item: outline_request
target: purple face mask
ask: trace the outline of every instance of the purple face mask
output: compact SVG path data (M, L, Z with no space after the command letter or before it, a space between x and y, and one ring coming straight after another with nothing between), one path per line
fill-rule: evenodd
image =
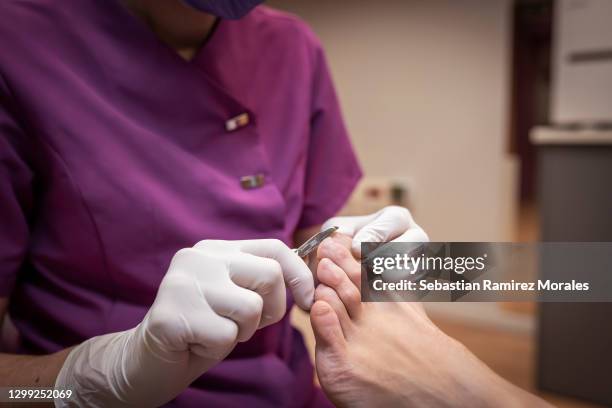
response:
M238 19L244 16L256 6L264 2L266 0L183 0L189 5L201 11L226 19Z

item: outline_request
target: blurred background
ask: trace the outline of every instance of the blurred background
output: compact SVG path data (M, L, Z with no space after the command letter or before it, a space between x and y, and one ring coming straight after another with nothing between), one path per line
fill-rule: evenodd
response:
M612 0L270 0L267 4L296 14L309 23L324 45L353 142L366 175L344 212L348 214L366 213L392 203L408 206L434 241L612 241L612 26ZM612 362L608 348L612 345L612 309L609 304L427 303L432 318L450 335L456 337L502 376L558 405L568 407L612 405ZM294 311L294 321L313 345L306 316Z

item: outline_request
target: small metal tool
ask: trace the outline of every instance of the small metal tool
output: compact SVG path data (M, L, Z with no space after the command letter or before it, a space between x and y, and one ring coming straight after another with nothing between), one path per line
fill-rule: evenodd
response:
M314 251L319 246L322 241L333 234L338 228L337 226L334 226L318 233L310 238L303 244L298 248L293 250L299 257L304 258Z

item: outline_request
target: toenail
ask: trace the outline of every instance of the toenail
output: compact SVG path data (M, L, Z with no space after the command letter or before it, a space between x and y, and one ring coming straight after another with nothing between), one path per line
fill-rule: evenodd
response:
M329 313L331 309L331 307L326 303L325 302L321 302L314 312L317 315L322 316Z

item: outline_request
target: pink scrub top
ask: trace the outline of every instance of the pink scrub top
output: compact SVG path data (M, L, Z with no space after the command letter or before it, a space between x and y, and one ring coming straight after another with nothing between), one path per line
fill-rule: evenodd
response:
M278 238L290 245L294 231L322 223L342 207L361 174L347 134L321 47L311 30L295 17L261 6L239 21L221 21L196 57L188 63L156 38L152 32L116 0L13 0L0 2L0 296L10 296L10 315L21 334L20 353L51 353L98 335L129 329L138 324L148 310L175 251L204 239L239 239ZM197 380L168 406L182 407L247 406L312 406L329 404L313 385L313 371L302 340L286 319L257 333L249 342L238 345L228 358Z

